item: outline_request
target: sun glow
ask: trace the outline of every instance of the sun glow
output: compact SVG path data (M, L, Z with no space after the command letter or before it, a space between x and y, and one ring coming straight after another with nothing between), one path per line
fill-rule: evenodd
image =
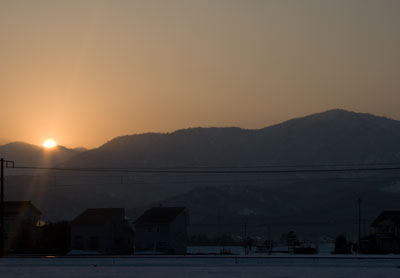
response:
M48 139L43 143L43 147L48 148L52 148L58 145L57 144L53 139Z

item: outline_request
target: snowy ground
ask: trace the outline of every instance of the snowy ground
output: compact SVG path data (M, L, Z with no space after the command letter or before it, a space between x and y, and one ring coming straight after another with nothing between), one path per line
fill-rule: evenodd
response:
M343 278L352 277L383 278L400 277L400 257L389 256L385 257L365 257L361 258L353 257L302 257L298 256L286 257L254 257L250 258L230 256L221 257L215 256L204 257L200 256L170 257L166 256L151 257L133 257L83 258L0 258L0 277L27 277L31 278L62 277L71 277L75 278L88 277L152 277L156 278L163 277L173 278L188 277L192 278L203 277L274 277L278 278L303 277L338 277Z
M188 246L187 252L191 254L204 254L211 253L216 254L220 253L222 249L229 250L232 254L237 255L245 255L245 251L243 247L239 246ZM318 245L318 255L330 255L334 249L334 243L324 243ZM273 250L280 255L284 254L283 252L288 251L288 246L275 246ZM252 246L252 252L249 254L256 256L258 255L265 256L265 254L259 253L254 252L256 248ZM283 253L278 253L278 252L282 252Z

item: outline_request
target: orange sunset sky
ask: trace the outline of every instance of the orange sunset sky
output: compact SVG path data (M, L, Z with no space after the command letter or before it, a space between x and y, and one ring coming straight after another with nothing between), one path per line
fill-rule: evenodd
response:
M400 119L400 1L339 0L267 1L204 0L194 1L94 1L15 1L0 0L0 94L2 119L0 143L19 140L41 145L46 138L53 138L60 144L70 147L95 147L116 136L150 131L165 132L196 126L239 126L245 128L259 128L289 119L333 108L342 108Z

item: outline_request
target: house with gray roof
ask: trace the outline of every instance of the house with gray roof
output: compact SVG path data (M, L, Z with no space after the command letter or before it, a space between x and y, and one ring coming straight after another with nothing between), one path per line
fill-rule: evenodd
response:
M87 210L75 218L71 223L71 248L77 250L97 252L105 254L128 254L133 252L133 230L128 220L125 216L125 208L92 208Z
M187 244L187 227L189 223L189 215L187 209L184 207L154 207L149 209L134 222L135 230L135 252L144 252L168 254L186 254Z
M400 237L400 211L383 211L375 220L371 225L375 230L375 233L382 234L392 234L393 236Z
M379 215L370 226L374 229L374 233L366 237L361 240L361 251L364 253L400 253L400 211L382 211Z

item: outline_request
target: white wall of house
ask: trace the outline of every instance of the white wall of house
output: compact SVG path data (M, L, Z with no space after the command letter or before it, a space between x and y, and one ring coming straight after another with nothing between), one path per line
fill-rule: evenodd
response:
M389 233L398 236L400 236L400 227L399 227L392 222L392 221L388 219L385 219L378 222L375 228L375 232L378 233Z
M159 223L137 224L135 226L135 251L151 251L172 254L170 253L179 254L185 254L187 250L187 235L188 215L186 211L183 211L169 223Z
M170 226L170 232L169 245L168 243L169 249L173 249L175 254L185 254L187 251L187 234L188 216L186 212L179 214L171 223Z

